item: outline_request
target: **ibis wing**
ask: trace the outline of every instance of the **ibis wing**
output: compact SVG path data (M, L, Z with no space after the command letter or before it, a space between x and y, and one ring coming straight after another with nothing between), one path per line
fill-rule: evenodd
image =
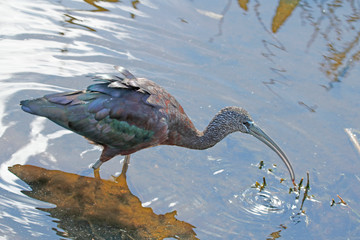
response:
M51 120L83 136L96 143L113 147L118 149L123 154L128 154L143 148L160 144L167 139L167 124L159 108L146 103L143 96L148 93L143 93L127 88L112 88L103 83L98 83L89 87L87 91L82 91L67 93L60 93L48 95L44 97L47 101L48 109L56 109L61 112L61 118L55 118L50 115L46 116Z
M89 86L86 90L80 91L50 94L38 99L22 101L22 108L26 111L30 113L46 117L58 124L83 136L96 143L112 147L119 149L121 154L128 154L143 148L158 145L166 141L168 130L168 119L172 112L176 112L176 109L182 109L175 99L162 88L153 82L144 78L136 78L129 72L123 69L122 73L125 78L118 77L98 79L98 82Z

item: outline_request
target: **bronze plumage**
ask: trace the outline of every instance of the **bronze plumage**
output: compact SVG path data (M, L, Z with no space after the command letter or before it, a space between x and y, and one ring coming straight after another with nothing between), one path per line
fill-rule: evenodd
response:
M206 149L213 146L229 134L237 131L250 134L263 142L279 155L285 164L294 183L295 175L291 165L285 154L270 137L265 134L254 122L246 110L238 107L226 107L216 114L204 131L197 130L175 98L164 89L155 83L145 78L137 78L124 68L120 67L114 67L124 76L107 79L98 79L99 82L89 86L86 90L51 94L38 99L21 101L22 109L29 113L46 117L59 125L85 137L94 143L103 146L103 150L99 160L92 167L97 170L102 164L117 155L126 155L128 162L130 154L142 149L159 145L174 145L194 149Z

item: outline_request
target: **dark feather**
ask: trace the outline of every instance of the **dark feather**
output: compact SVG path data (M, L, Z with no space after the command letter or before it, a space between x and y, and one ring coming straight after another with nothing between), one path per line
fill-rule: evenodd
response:
M110 79L97 79L102 82L90 85L85 91L80 91L49 94L39 99L23 101L21 102L23 110L38 115L46 117L58 124L79 134L98 144L110 147L112 152L117 149L115 152L122 154L128 154L136 151L142 148L160 144L166 140L168 128L167 117L168 107L161 98L172 96L166 93L163 97L161 94L166 92L161 87L146 79L137 79L129 72L123 69L121 72L125 78L117 77Z

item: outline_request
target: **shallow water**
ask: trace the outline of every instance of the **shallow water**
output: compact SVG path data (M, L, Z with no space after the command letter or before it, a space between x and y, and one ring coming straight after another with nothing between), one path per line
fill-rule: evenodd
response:
M92 83L91 76L98 74L116 74L113 65L125 66L136 76L150 78L165 88L176 97L197 127L202 130L222 107L232 105L243 107L249 111L256 123L268 133L286 153L293 165L298 183L309 171L310 181L309 197L300 211L304 188L299 196L288 191L292 186L287 170L277 155L253 137L237 133L231 135L211 149L200 151L164 146L143 150L133 155L127 174L127 179L131 193L139 198L143 207L149 207L158 215L177 211L176 219L192 225L198 239L359 239L360 233L360 183L360 120L360 70L359 65L360 47L360 1L166 1L56 1L46 0L33 2L18 0L0 2L0 92L0 239L60 239L59 232L68 232L68 238L75 238L82 233L62 229L57 219L36 208L50 208L55 206L29 197L20 192L31 188L8 171L8 167L17 164L25 164L93 177L89 166L99 157L100 149L94 147L81 137L59 127L48 120L25 113L19 107L20 100L41 96L48 93L83 88ZM101 176L107 180L121 171L122 164L120 156L101 166ZM265 176L267 186L260 192L254 185L263 182ZM346 204L340 205L340 196ZM265 167L258 168L262 160Z

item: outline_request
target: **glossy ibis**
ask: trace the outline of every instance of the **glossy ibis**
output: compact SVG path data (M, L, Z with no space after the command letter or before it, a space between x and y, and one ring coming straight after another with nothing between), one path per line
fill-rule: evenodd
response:
M120 154L125 156L128 163L131 154L142 149L159 145L174 145L194 149L206 149L213 146L229 134L238 131L252 135L264 143L277 153L285 164L294 183L295 175L291 165L285 154L270 137L266 134L255 124L247 111L238 107L226 107L216 114L204 131L197 130L176 99L164 89L155 83L145 78L138 78L122 67L117 66L116 69L124 76L105 79L97 79L99 82L89 86L86 90L80 91L50 94L37 99L21 101L22 109L29 113L46 117L61 126L83 136L96 144L103 146L103 150L99 160L93 166L96 175L101 164Z

